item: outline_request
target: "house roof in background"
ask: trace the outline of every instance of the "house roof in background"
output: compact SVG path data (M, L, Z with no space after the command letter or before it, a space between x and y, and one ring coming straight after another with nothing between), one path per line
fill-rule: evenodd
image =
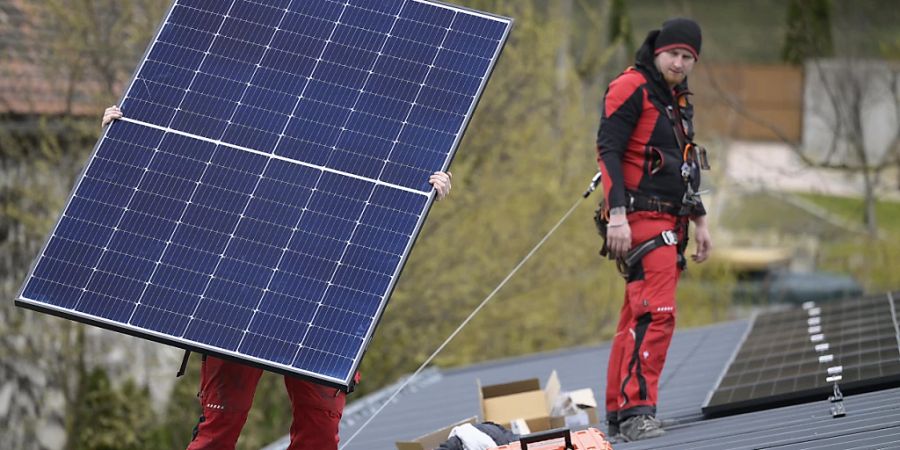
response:
M97 115L99 110L98 100L101 89L99 83L85 82L75 82L70 79L69 68L53 64L53 52L51 34L47 25L47 11L44 2L25 0L0 0L0 60L4 61L0 67L0 114L31 115L56 115L60 114Z

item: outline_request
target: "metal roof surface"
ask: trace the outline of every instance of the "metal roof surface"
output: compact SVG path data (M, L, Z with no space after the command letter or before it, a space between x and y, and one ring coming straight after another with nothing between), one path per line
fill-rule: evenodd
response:
M542 387L552 370L557 370L563 391L592 387L598 402L602 404L607 362L610 344L605 343L597 346L569 349L495 361L456 369L444 370L431 369L425 372L389 405L347 446L345 450L393 449L396 441L413 439L463 419L479 415L477 380L486 385L539 377ZM675 333L660 382L659 416L678 423L700 419L700 406L717 380L746 330L749 321L737 321L700 328L682 330ZM346 409L341 425L341 438L345 442L384 400L393 393L393 385L354 401ZM266 450L286 449L287 437L269 446Z
M740 344L749 324L747 319L699 328L679 330L675 333L660 382L658 416L666 422L667 435L659 438L631 443L614 443L615 450L666 449L879 449L900 448L900 388L844 397L847 417L832 419L828 400L708 420L701 415L701 407ZM411 440L460 420L479 415L477 380L486 385L537 377L543 386L552 369L557 371L564 391L591 387L602 410L605 369L610 345L605 343L597 346L569 349L502 360L449 370L429 369L424 372L349 443L345 450L393 449L397 440ZM346 441L394 391L395 385L353 401L347 408L341 426L342 441ZM264 450L281 450L287 448L286 436Z
M734 449L848 450L855 449L900 449L900 387L845 397L844 403L847 413L843 418L832 418L828 400L790 406L667 427L666 435L655 439L614 445L615 450L637 450L662 448L707 450Z

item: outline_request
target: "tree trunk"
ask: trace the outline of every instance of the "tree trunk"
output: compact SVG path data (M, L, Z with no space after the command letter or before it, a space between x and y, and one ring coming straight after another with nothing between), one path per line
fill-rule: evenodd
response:
M875 205L876 205L875 186L877 182L877 177L871 169L867 168L862 171L864 183L864 221L868 234L874 238L877 234L878 229Z

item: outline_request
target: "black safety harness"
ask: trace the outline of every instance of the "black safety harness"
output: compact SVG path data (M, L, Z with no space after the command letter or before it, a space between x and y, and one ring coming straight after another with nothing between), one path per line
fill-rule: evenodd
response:
M627 279L631 269L653 250L663 246L677 246L678 265L683 271L687 261L684 254L688 242L689 218L700 204L700 193L693 189L693 174L698 166L702 170L710 170L706 150L689 139L684 130L686 124L681 113L681 108L687 106L687 96L690 92L684 91L676 98L677 108L670 106L663 107L658 102L653 102L658 108L664 111L672 126L677 142L683 153L683 161L680 172L685 185L685 192L679 205L634 191L626 191L626 213L641 211L650 211L673 215L679 218L675 229L666 231L633 247L624 257L614 258L610 253L607 245L608 209L601 198L599 208L595 211L594 220L599 233L604 240L599 255L616 260L618 271Z

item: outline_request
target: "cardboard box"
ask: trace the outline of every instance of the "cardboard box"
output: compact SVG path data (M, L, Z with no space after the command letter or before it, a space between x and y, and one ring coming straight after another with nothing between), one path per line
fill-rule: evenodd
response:
M511 420L524 419L531 432L544 431L552 428L550 410L560 392L560 384L556 371L553 371L545 384L545 388L541 389L539 380L535 378L500 384L483 386L478 382L481 413L483 420L497 423L509 428Z
M477 423L477 417L473 417L463 420L441 429L419 437L411 441L399 441L395 443L397 450L432 450L447 440L452 429L458 426L468 423L473 424Z
M560 393L551 411L551 426L554 428L571 428L584 427L598 423L597 402L590 387L578 390Z
M567 428L572 429L586 427L598 424L598 417L596 408L583 408L579 413L573 415L559 416L551 417L550 424L551 429L556 428Z

